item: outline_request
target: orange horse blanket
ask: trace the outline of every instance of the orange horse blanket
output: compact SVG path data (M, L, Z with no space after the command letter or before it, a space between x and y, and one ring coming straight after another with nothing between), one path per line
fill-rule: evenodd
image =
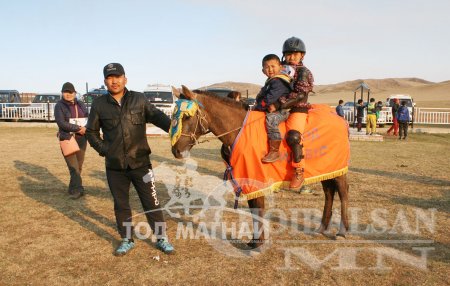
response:
M263 196L276 190L287 187L293 175L294 169L291 164L291 156L289 148L284 139L280 147L280 160L269 164L261 162L261 158L268 153L268 139L265 124L265 112L252 111L248 113L246 120L241 131L233 145L230 159L232 176L242 189L242 193L247 200ZM333 109L326 105L317 105L313 104L307 115L303 137L303 152L305 163L304 175L305 179L305 185L340 176L347 173L350 155L350 148L348 136L348 123L342 118L337 115ZM287 121L281 124L279 128L283 139L286 132L291 129L297 129L296 126L301 126L298 113L292 113Z

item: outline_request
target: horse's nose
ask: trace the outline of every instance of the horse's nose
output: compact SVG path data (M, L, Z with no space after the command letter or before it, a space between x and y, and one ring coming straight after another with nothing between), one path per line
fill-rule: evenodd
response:
M180 152L177 148L173 147L172 148L172 154L173 154L175 158L180 159L182 158L182 156Z

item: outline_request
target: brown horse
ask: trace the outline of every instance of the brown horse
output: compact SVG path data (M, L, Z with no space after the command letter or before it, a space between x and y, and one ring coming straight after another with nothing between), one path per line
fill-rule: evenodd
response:
M176 89L172 90L177 97L199 102L199 109L189 116L183 116L182 123L181 135L172 147L172 153L177 158L182 158L187 155L192 147L198 143L198 138L203 135L210 132L214 134L225 146L231 146L235 140L243 123L247 113L245 105L227 98L223 98L203 91L191 91L186 87L182 85L182 94ZM341 203L341 219L340 228L336 236L344 238L349 227L347 210L348 206L348 184L345 174L335 178L322 181L323 190L325 194L325 201L321 225L317 232L323 234L328 229L332 214L332 208L334 196L337 190ZM264 197L257 198L248 200L248 204L254 216L264 217ZM252 247L257 247L263 244L264 238L264 232L258 234L254 234L253 240L248 244ZM177 124L177 118L174 118L172 124ZM257 219L258 223L261 223L261 219Z

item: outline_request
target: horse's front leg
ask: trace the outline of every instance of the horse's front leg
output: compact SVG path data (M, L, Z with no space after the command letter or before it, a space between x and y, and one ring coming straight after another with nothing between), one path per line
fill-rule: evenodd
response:
M248 204L252 215L253 227L253 239L247 244L252 248L256 248L263 245L265 240L264 233L264 224L263 222L265 210L264 204L265 200L264 201L264 196L254 199L248 200Z
M349 187L347 181L346 175L343 175L343 176L336 178L336 183L339 196L341 203L341 219L339 232L335 236L340 237L345 238L348 230L349 229L348 212L348 191Z

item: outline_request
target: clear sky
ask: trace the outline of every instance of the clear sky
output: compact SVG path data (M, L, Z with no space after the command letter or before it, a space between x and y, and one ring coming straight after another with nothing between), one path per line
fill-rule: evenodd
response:
M416 77L435 82L450 80L450 1L446 0L373 0L362 1L352 0L329 1L273 0L222 0L155 1L133 0L124 1L82 0L0 0L1 25L0 30L1 47L0 52L0 89L16 89L22 92L59 92L64 81L72 81L79 92L84 93L86 81L90 88L99 87L103 82L102 67L111 62L122 63L126 71L129 89L142 91L148 83L162 83L195 88L225 81L245 82L263 84L265 78L261 72L261 58L268 53L277 53L280 57L283 41L292 36L300 37L306 44L307 51L304 64L312 70L317 84L327 84L365 78Z

